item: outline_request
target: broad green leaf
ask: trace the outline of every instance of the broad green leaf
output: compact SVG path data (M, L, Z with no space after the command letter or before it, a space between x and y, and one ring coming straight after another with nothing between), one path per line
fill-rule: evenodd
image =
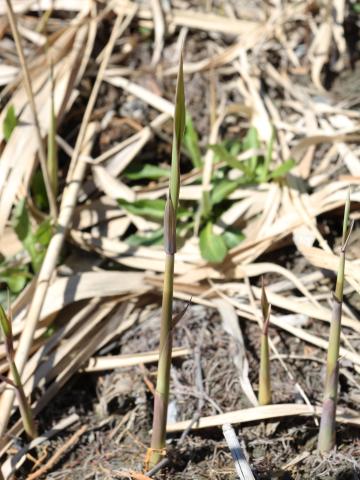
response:
M223 261L227 253L227 248L225 244L224 239L220 236L213 233L213 226L211 222L208 222L205 226L200 233L200 249L202 257L206 260L213 263L219 263Z
M13 131L17 124L17 119L14 107L13 105L10 105L7 110L5 118L3 122L3 131L4 137L6 141L10 141L9 140Z
M170 177L170 170L166 168L162 168L155 165L149 164L144 165L139 165L131 167L125 172L124 171L124 175L131 180L140 180L145 179L152 180L156 180L163 177Z
M143 199L132 202L124 201L126 200L119 199L118 204L132 214L150 218L156 220L163 220L164 216L165 204L165 200L161 199ZM183 208L179 208L177 214L178 217L186 217L190 215L189 211Z
M239 182L235 180L232 180L224 179L214 186L214 187L211 194L211 203L214 205L218 203L219 203L225 199L233 192L238 188Z
M228 249L234 248L238 245L243 241L245 237L243 233L241 232L228 229L223 233L223 237L226 245Z
M126 242L129 246L136 247L142 246L161 245L163 244L163 228L159 229L142 235L137 233L133 234L126 238Z
M295 160L293 159L289 159L284 162L278 167L270 173L269 177L272 179L276 179L277 178L282 177L288 173L296 164Z
M185 124L185 98L184 89L183 66L183 59L181 53L177 82L175 102L173 137L171 169L170 182L170 196L172 200L175 213L177 212L180 183L180 149L184 134Z
M186 125L184 137L184 143L189 153L194 167L197 168L202 168L202 159L200 150L199 145L198 135L194 127L190 114L186 114Z

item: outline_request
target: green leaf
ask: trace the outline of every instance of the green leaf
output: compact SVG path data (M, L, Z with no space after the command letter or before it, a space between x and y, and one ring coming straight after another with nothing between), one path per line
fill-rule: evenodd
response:
M260 182L267 182L269 177L269 171L272 158L273 148L275 137L275 129L276 128L272 127L271 137L269 142L267 148L264 161L263 171L260 178Z
M124 175L131 180L141 180L143 179L156 180L163 177L170 177L170 170L166 168L162 168L155 165L149 164L139 165L128 168Z
M46 248L50 241L52 234L52 229L50 221L46 220L40 224L35 233L33 234L27 209L24 197L15 208L12 220L13 227L19 239L30 256L33 269L36 274L39 271L46 251Z
M0 283L6 283L11 292L15 294L19 293L25 286L28 280L31 276L28 271L26 265L21 267L8 267L0 271Z
M184 143L189 153L194 167L197 168L202 168L202 158L200 149L199 144L198 135L194 127L190 114L186 114L186 125L184 137Z
M56 139L57 123L56 115L55 111L54 92L53 66L51 63L50 72L51 81L50 110L50 115L48 139L47 161L49 177L53 193L55 198L57 196L58 188L58 155Z
M152 232L146 233L142 235L140 234L133 234L126 238L126 242L129 246L136 247L142 246L163 245L163 227Z
M243 141L243 151L252 150L252 149L256 150L259 149L260 144L259 141L257 129L254 127L250 127ZM257 165L259 160L257 155L253 155L250 159L250 169L253 176L255 174Z
M270 173L269 177L272 179L276 179L277 178L282 177L288 173L296 164L295 160L293 159L289 159L284 162L278 167Z
M39 225L34 235L34 240L40 244L40 245L47 246L50 242L52 235L52 228L51 221L50 219L46 219Z
M216 144L212 145L209 145L209 148L214 151L215 154L219 160L224 161L225 161L228 166L232 168L237 169L245 173L245 174L249 173L244 162L240 162L235 156L228 152L224 146L220 144Z
M225 199L233 192L238 188L239 182L235 180L222 179L218 184L217 183L214 187L211 194L211 203L214 205L218 203L219 203Z
M200 249L202 257L206 260L213 263L219 263L223 261L227 253L227 248L225 244L224 239L220 236L213 233L213 226L211 222L208 222L205 226L200 233Z
M243 233L238 231L232 230L226 230L223 235L223 238L228 249L234 248L238 245L243 241L245 237Z
M144 199L138 200L134 202L129 202L120 198L118 201L119 205L125 209L132 214L156 220L163 220L164 216L165 206L165 200L161 199ZM177 216L181 218L189 216L191 212L181 207L178 211Z
M32 178L31 185L31 190L34 200L35 205L42 211L47 211L49 207L48 199L47 196L46 189L41 169L37 169Z
M4 137L6 141L10 141L9 140L13 131L17 124L17 119L14 107L13 105L10 105L7 110L5 118L3 124L3 131Z
M179 194L180 184L180 150L185 128L185 113L186 115L185 106L184 81L183 74L183 59L181 53L177 82L175 102L173 137L170 183L170 196L172 200L175 213L177 212Z
M16 206L13 213L12 220L12 224L15 231L20 241L23 243L27 241L27 239L31 237L31 229L30 220L28 215L28 211L27 211L25 198L22 198Z

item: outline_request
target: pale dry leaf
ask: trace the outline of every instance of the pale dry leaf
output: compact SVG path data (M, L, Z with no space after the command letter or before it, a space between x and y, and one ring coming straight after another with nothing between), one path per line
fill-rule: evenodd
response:
M219 312L222 319L224 329L234 340L236 347L232 360L238 371L240 384L244 393L252 405L257 406L258 402L255 394L253 390L248 376L249 370L249 365L246 356L246 351L243 336L239 324L237 315L233 306L224 299L218 299L212 300Z

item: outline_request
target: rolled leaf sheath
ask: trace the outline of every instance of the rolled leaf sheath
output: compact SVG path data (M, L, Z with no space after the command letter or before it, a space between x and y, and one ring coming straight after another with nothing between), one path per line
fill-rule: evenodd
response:
M327 384L326 386L328 391L325 392L322 409L318 442L318 449L322 452L327 452L334 448L336 441L336 417L337 397L338 379L339 365L338 361L331 375L327 380Z
M171 365L172 333L172 314L173 292L174 256L167 254L166 257L163 294L160 340L160 347L157 382L154 400L154 411L153 428L151 444L151 454L149 460L149 467L151 468L156 465L161 458L163 449L165 448L166 436L166 429L167 413L169 394L170 369Z
M334 294L333 303L332 316L330 329L326 376L324 394L322 415L321 418L318 443L318 449L323 452L327 452L334 448L336 441L336 409L337 401L338 379L339 363L338 365L341 323L342 303Z
M266 405L270 404L272 400L271 395L270 369L269 354L269 350L268 337L267 333L262 333L261 340L261 357L260 361L259 384L259 405Z

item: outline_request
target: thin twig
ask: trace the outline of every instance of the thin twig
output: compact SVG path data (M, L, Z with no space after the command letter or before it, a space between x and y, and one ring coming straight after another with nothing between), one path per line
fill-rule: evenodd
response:
M54 467L64 454L68 450L77 443L80 438L86 431L88 427L84 425L72 435L55 453L44 466L34 472L27 477L27 480L35 480L40 477Z

